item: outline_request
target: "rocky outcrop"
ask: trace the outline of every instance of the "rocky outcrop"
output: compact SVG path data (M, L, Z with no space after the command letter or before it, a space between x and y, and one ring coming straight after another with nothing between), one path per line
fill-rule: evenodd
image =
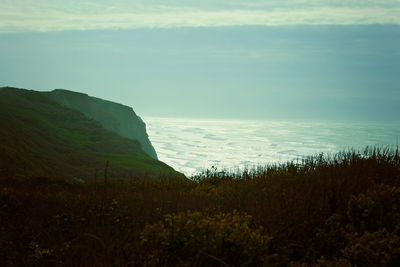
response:
M142 119L138 116L137 116L132 108L124 105L98 98L89 96L86 94L61 89L57 89L50 92L46 92L51 98L60 104L67 107L81 112L88 117L97 121L106 129L115 133L123 137L139 141L143 151L153 158L157 160L157 154L148 137L146 130L146 126Z

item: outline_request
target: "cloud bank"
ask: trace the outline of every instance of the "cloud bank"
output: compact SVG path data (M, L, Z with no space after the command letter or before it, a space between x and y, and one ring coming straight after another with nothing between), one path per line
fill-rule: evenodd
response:
M108 2L102 0L94 1L81 1L39 0L35 1L21 0L0 0L0 33L19 32L43 32L75 30L116 29L191 27L208 27L253 25L264 26L295 25L301 24L314 25L328 24L337 25L364 24L400 24L400 1L396 0L380 1L363 0L331 1L327 4L322 1L311 0L307 1L300 0L284 1L243 1L232 0L212 1L205 0L200 4L196 1L174 1L170 0L158 1L153 0L141 1L128 1L120 0Z

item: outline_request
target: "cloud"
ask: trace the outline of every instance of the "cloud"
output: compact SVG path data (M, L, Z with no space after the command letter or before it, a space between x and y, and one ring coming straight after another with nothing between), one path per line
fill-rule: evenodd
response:
M104 1L61 1L52 1L42 0L34 1L20 0L8 1L0 0L1 7L0 12L0 33L15 32L42 32L72 30L117 29L152 28L197 27L239 26L246 25L272 26L306 24L314 25L325 24L343 25L354 24L400 24L400 1L332 1L330 5L322 4L327 1L307 1L299 0L285 1L285 4L280 4L281 1L221 1L219 5L212 4L213 1L206 1L201 6L192 1L186 1L184 6L178 1L114 1L111 6Z

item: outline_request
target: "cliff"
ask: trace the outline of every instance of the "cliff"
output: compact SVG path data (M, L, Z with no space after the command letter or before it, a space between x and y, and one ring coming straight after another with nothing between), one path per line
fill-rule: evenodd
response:
M89 96L86 94L61 89L57 89L50 92L46 92L47 95L60 104L64 106L81 112L89 118L96 120L106 129L115 133L123 137L138 141L141 145L143 151L153 158L157 160L157 155L155 150L150 141L146 132L146 126L142 119L138 116L137 116L132 108L124 105L98 98Z
M83 94L67 92L46 93L9 87L0 88L0 177L45 177L63 179L95 180L103 174L108 161L108 177L121 179L135 177L157 177L161 174L169 176L174 175L182 176L169 166L151 157L143 151L142 146L139 141L124 137L112 131L106 129L96 120L90 118L77 110L78 106L82 109L89 103L85 113L95 117L105 114L102 120L104 125L122 131L128 131L136 127L142 130L142 136L146 136L144 123L138 119L130 108L106 101L90 98ZM75 108L70 108L57 102L63 100L71 106L74 96L78 101ZM132 126L120 126L125 119L132 124L136 118L137 123ZM118 118L112 119L112 114L114 110ZM53 101L57 97L59 101Z

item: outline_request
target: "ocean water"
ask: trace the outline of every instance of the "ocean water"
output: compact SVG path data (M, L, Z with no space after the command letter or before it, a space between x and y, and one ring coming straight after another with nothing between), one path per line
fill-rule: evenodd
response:
M316 155L322 152L328 154L352 148L362 150L367 146L396 147L396 139L400 137L400 123L361 122L341 121L285 121L273 120L269 121L245 120L199 119L167 118L143 118L147 126L147 132L160 160L168 164L177 170L189 176L193 175L213 166L220 170L224 169L232 171L245 168L250 168L271 163L276 163L299 159L312 155Z

